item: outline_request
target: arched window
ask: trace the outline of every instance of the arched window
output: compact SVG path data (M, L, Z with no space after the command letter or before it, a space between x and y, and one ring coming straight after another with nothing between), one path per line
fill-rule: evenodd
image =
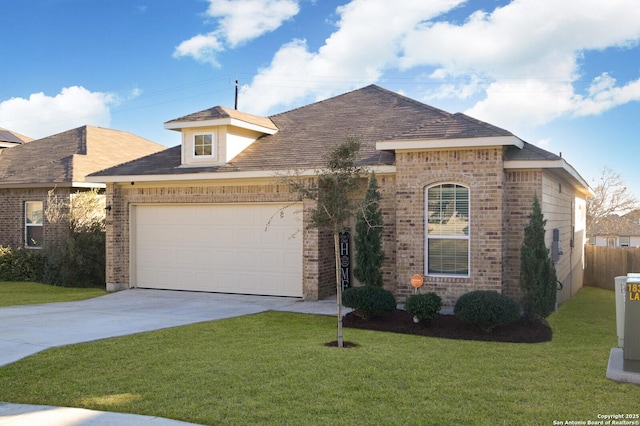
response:
M446 183L427 187L425 197L425 227L426 231L425 252L425 268L427 275L438 276L469 276L469 188L458 184Z

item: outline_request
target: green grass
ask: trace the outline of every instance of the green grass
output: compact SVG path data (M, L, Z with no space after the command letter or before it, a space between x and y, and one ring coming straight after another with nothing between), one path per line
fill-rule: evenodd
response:
M61 287L31 282L0 282L0 307L18 305L40 304L47 303L75 301L83 300L107 294L105 290L90 288L73 288Z
M357 425L442 425L465 424L490 425L552 425L554 420L597 420L597 414L640 413L640 386L612 382L605 378L609 351L616 343L614 292L587 287L549 318L555 334L551 342L539 344L513 344L448 340L351 329L345 329L345 339L361 346L347 349L324 347L324 343L335 339L335 318L329 317L272 312L181 327L48 350L0 369L0 401L67 406L160 416L208 425L285 424L323 425L332 424Z

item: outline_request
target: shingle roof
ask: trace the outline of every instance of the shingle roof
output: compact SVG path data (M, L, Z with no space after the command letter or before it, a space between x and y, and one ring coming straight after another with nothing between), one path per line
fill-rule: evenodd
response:
M211 108L194 113L166 122L165 124L173 123L207 121L219 119L231 118L249 123L276 130L278 129L269 118L257 116L242 112L222 106L218 106Z
M0 142L8 142L17 144L21 144L32 141L33 139L29 137L13 131L0 127Z
M557 155L531 144L525 142L523 148L521 149L512 146L507 148L504 156L505 160L516 161L553 161L562 159Z
M181 167L181 150L179 146L121 165L92 174L92 176L111 176L180 175L204 173L254 171L262 170L315 169L324 167L324 154L348 136L358 136L362 143L360 156L362 165L394 165L395 153L376 150L376 142L390 140L444 140L449 139L514 136L511 132L473 118L461 113L452 114L379 87L374 84L354 91L272 116L267 119L278 127L275 134L261 137L228 163L223 165L198 167ZM505 153L505 160L559 160L559 156L525 142L522 149L515 146L508 146ZM174 122L204 121L243 114L223 107L215 107L169 121Z
M88 174L114 165L135 159L147 154L164 150L163 146L127 132L87 126L75 129L0 151L0 185L5 186L30 184L82 182Z
M394 164L394 153L375 150L375 143L420 127L425 124L448 118L451 114L371 84L361 89L269 117L278 129L277 133L261 137L227 164L221 166L177 168L181 161L179 147L149 157L129 164L98 172L94 176L150 175L265 170L282 170L294 168L321 168L325 164L324 155L328 150L344 141L346 136L358 136L363 144L360 153L362 165ZM169 122L197 119L207 120L219 113L219 109L213 108Z
M473 118L461 113L456 113L444 117L435 121L425 123L419 127L394 138L396 140L423 140L436 139L440 140L445 139L490 137L509 136L513 136L511 132L505 130Z

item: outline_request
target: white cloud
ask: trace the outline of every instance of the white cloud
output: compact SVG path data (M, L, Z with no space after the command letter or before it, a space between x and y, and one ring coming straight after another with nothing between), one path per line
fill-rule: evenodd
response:
M385 0L356 0L337 8L339 19L337 29L317 52L311 52L304 41L297 40L282 46L274 56L269 66L260 70L251 83L243 88L241 100L250 99L243 107L257 114L265 114L277 105L294 105L307 97L313 100L326 97L341 91L377 81L387 69L396 67L402 40L411 29L424 20L433 18L463 2L465 0L403 0L401 5Z
M207 16L217 19L218 28L212 32L197 35L181 43L175 48L173 57L192 56L195 60L218 66L217 54L223 51L228 47L233 48L277 29L286 21L300 12L297 0L209 0L209 6L207 10Z
M210 5L206 13L211 17L219 18L219 32L232 47L275 30L280 27L283 22L298 14L299 8L297 1L291 0L210 0Z
M564 115L595 114L638 97L638 88L636 82L618 88L609 76L602 76L594 81L588 93L580 95L575 86L581 75L581 62L584 51L605 49L612 47L623 48L636 45L640 37L640 9L630 0L601 1L597 0L519 0L490 12L477 12L459 26L448 22L423 23L416 31L409 32L403 43L404 51L400 64L406 69L424 66L436 67L431 79L444 84L426 94L426 100L457 96L448 81L462 76L470 78L475 84L460 85L457 97L464 100L475 93L486 97L466 112L473 116L508 128L539 125Z
M92 125L106 127L110 125L111 118L109 106L117 100L113 94L97 92L91 92L81 86L73 86L67 88L63 88L60 93L52 97L41 92L32 94L27 98L13 98L6 101L0 102L0 122L4 127L37 139L85 125Z
M478 102L465 113L471 116L508 129L519 134L523 128L531 128L548 122L559 116L570 112L573 108L575 97L571 84L558 84L532 79L507 81L497 81L489 85L485 90L486 99Z
M576 103L573 111L575 115L581 116L590 115L596 115L615 107L633 101L640 101L640 78L623 86L616 86L616 80L606 73L604 73L594 79L588 90L588 96L583 98L581 96Z
M317 51L311 51L304 40L295 40L282 46L266 67L258 71L251 83L242 88L241 107L257 114L271 113L277 108L295 106L381 80L391 71L422 71L426 76L424 97L426 101L451 99L477 103L464 112L515 132L543 124L563 116L596 114L627 102L640 99L640 79L619 86L609 75L602 74L583 93L579 87L582 78L585 52L612 48L623 49L636 46L640 40L640 10L633 0L517 0L494 10L476 11L460 24L446 21L443 14L463 4L466 0L447 0L390 2L386 0L354 0L336 9L338 20L335 31Z
M200 62L210 63L211 65L220 66L215 55L225 49L214 33L210 33L205 35L197 35L188 40L182 42L175 49L173 57L177 58L185 56L190 56Z

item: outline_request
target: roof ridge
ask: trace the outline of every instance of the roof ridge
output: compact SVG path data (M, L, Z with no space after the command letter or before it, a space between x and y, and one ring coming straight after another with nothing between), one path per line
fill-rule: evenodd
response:
M375 84L369 84L369 85L354 89L347 92L325 98L319 101L297 107L268 116L269 118L276 117L296 111L300 110L330 101L362 91L373 89L402 99L405 101L433 111L448 115L452 115L446 111L440 109L421 102L398 93L381 87Z
M384 92L395 96L401 98L406 101L422 107L425 107L433 111L441 113L447 116L451 116L451 113L441 109L419 101L401 94L379 86L374 84L372 84L366 87L375 88L382 92Z
M297 107L274 114L268 116L269 119L294 112L300 110L305 109L313 105L323 104L328 101L339 98L358 91L373 85L368 86L351 90L351 91L336 95L327 97L327 98L308 104L299 106Z

